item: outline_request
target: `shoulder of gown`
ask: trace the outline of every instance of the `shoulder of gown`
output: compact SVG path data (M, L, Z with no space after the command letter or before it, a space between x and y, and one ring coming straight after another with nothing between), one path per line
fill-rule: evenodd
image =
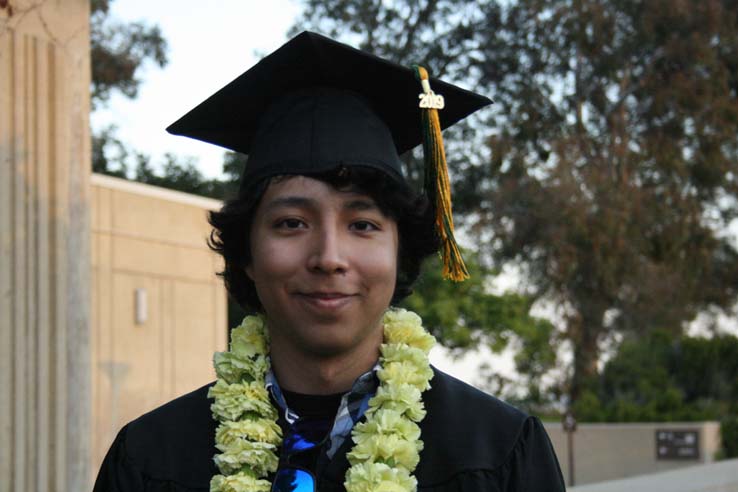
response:
M122 428L104 459L93 492L124 492L146 490L164 490L183 491L208 490L210 479L217 471L212 458L218 452L214 446L215 423L210 410L211 401L207 399L207 391L211 385L206 385L192 392L175 399L137 418Z
M553 448L541 422L508 404L434 368L434 377L431 381L431 388L423 396L428 415L420 424L424 446L416 473L420 489L431 491L457 490L472 491L565 491L563 478Z

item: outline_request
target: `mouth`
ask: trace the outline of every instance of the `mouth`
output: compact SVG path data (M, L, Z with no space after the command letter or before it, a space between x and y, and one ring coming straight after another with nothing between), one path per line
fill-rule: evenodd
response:
M355 296L355 294L339 292L317 291L313 291L311 292L299 292L296 294L299 299L311 307L323 310L336 310L345 306L351 302Z

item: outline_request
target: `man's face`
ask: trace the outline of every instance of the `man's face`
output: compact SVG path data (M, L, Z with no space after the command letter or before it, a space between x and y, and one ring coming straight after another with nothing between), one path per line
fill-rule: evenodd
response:
M289 352L321 357L344 355L363 355L376 351L381 340L381 318L393 295L396 280L398 247L398 233L396 221L384 215L369 196L352 191L338 191L325 182L302 176L296 176L270 183L255 212L250 234L252 263L245 270L253 281L266 314L273 349L279 346L288 347Z

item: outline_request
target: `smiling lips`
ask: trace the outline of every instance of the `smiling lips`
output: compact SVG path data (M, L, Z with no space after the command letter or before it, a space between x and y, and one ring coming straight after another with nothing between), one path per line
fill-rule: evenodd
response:
M312 306L324 310L333 310L341 308L350 302L356 294L349 294L338 292L327 292L318 291L314 292L297 292L298 297Z

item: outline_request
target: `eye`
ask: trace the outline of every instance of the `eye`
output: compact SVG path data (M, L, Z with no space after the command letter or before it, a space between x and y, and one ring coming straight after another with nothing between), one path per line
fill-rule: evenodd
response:
M371 232L369 231L379 230L379 227L371 222L363 220L359 220L361 221L356 221L351 224L350 228L358 232Z
M297 229L306 227L306 224L302 220L295 218L285 218L287 219L282 219L276 222L274 226L275 228L290 229Z

